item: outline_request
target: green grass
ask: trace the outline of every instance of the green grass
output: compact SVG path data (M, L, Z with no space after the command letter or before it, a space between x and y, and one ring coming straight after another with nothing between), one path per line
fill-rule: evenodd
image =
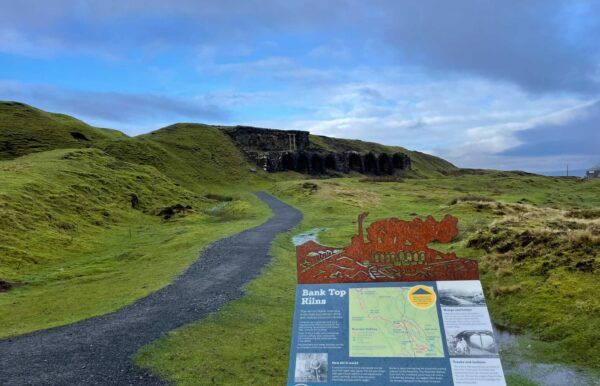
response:
M581 183L570 180L497 173L488 173L483 175L467 175L451 178L409 179L399 182L368 183L355 179L311 180L317 189L300 181L281 181L272 188L273 193L302 210L305 215L304 221L293 233L318 227L330 228L319 239L324 245L345 245L356 232L356 214L365 210L371 212L368 220L392 216L403 218L433 214L437 219L447 212L459 217L459 237L451 244L437 247L456 252L461 256L483 259L486 255L484 251L467 247L468 242L477 232L503 216L481 205L496 201L516 204L524 198L533 205L572 208L578 206L592 208L600 206L600 198L597 194L600 182ZM277 385L284 384L287 372L295 282L295 255L289 233L278 238L272 249L274 259L259 278L249 284L244 298L229 304L223 310L204 321L177 330L141 350L135 362L179 384L248 384ZM594 316L570 306L565 302L547 302L545 297L538 298L524 294L505 294L494 298L490 303L490 310L495 320L507 312L512 314L533 313L543 307L558 316L570 315L571 321L579 317L586 323L597 327L598 323ZM587 359L574 353L585 345L584 340L593 338L584 331L575 329L572 334L580 339L568 342L557 341L551 344L557 352L553 359L563 362L572 357L578 365L593 367L600 356L597 347L587 351ZM488 294L504 282L485 273L482 279ZM515 319L515 324L510 326L539 336L540 330L531 329L528 320ZM532 356L547 358L548 344L541 342ZM526 379L511 375L508 382L515 385L532 385ZM576 290L580 284L574 280L567 280L563 285ZM588 288L591 299L600 296L600 288ZM520 306L513 308L508 306L519 298ZM480 201L472 202L467 195L476 195Z
M213 192L223 190L230 190L232 186L256 185L273 178L249 163L241 152L231 141L228 136L216 127L198 124L176 124L141 136L115 141L106 146L103 150L117 158L135 163L153 166L182 186L198 191Z
M513 374L508 374L510 375L506 375L506 381L508 386L538 386L538 384L522 376Z
M596 285L598 254L596 218L600 202L600 182L531 176L526 173L462 170L436 157L400 148L360 141L311 136L311 148L332 151L406 152L412 158L413 170L397 182L374 178L351 178L303 181L298 173L267 174L253 166L218 127L196 124L177 124L132 139L115 130L95 128L66 115L48 113L23 104L0 101L0 279L14 284L14 288L0 295L0 338L68 323L115 310L166 285L194 261L199 251L210 242L265 221L269 210L248 192L263 187L304 211L305 219L295 232L318 227L330 228L320 239L326 245L345 245L356 232L356 214L369 210L369 221L393 215L404 219L431 214L440 219L447 212L459 217L459 235L453 244L437 246L481 261L482 279L493 319L527 335L531 348L527 353L530 358L600 369L599 311L600 287ZM222 311L197 324L184 327L143 349L136 361L170 379L185 384L283 384L286 377L295 281L295 257L289 234L279 236L273 247L274 259L261 276L249 285L247 296L226 306ZM164 208L176 205L192 207L168 220L156 215ZM510 242L527 230L534 231L536 242L526 244ZM508 384L530 385L528 380L512 375Z
M9 161L0 162L0 221L0 278L15 284L15 288L0 295L0 338L69 323L113 311L168 284L192 262L203 247L216 239L235 233L264 221L268 217L269 209L253 196L245 192L229 190L237 199L228 201L217 195L208 197L181 187L152 167L123 162L94 149L58 150L34 154ZM192 210L168 220L156 215L161 209L175 204L190 205ZM138 209L132 208L131 197L133 193L139 198Z
M13 289L0 295L0 338L68 323L113 311L166 285L195 260L199 251L210 242L260 223L268 217L269 209L250 193L274 178L252 167L224 133L215 127L196 124L178 124L144 135L131 138L115 130L95 128L69 116L50 113L17 102L0 102L0 255L0 279L13 284ZM176 205L193 208L166 221L158 215L161 210ZM74 138L72 133L80 133L84 137Z

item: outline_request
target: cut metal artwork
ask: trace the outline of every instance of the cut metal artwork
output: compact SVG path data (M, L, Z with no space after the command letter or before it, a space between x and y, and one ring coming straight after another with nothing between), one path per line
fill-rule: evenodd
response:
M447 214L440 222L429 215L425 221L418 218L408 221L392 218L377 220L366 229L366 242L363 233L363 222L369 213L363 213L358 216L358 234L352 238L350 245L342 248L329 247L321 245L311 240L296 247L298 283L303 284L367 282L409 281L467 280L479 280L478 263L474 260L460 258L454 253L444 253L431 248L427 245L434 241L447 244L458 234L457 219Z

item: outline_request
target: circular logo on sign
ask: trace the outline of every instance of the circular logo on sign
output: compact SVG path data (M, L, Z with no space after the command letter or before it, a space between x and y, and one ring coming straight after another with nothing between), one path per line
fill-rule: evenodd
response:
M423 285L418 285L411 287L408 293L408 299L411 304L415 307L421 309L426 309L434 305L436 301L436 296L435 292L432 287L430 287Z

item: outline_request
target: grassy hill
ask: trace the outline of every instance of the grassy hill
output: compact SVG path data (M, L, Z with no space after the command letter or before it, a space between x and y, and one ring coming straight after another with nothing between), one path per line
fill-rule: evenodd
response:
M0 295L0 337L12 335L69 323L85 318L113 311L168 284L196 258L197 254L207 243L264 221L268 215L268 209L249 193L230 189L232 196L210 195L185 188L153 167L121 161L94 148L88 149L61 149L32 154L8 161L0 161L0 279L14 288Z
M119 159L135 163L153 166L184 186L200 188L209 184L218 189L226 186L235 180L240 183L249 183L273 179L248 162L242 153L223 132L222 127L191 123L179 123L140 136L130 137L116 130L96 128L67 115L49 113L18 102L0 102L0 159L10 159L31 153L64 148L98 148ZM440 175L440 173L450 173L458 169L454 165L438 157L396 146L390 146L357 140L342 139L310 135L310 145L313 150L373 152L404 152L411 157L414 176Z
M0 159L11 159L31 153L64 148L76 148L97 147L119 138L128 137L119 131L92 127L81 121L67 115L50 113L35 108L18 102L0 102Z
M207 243L264 221L269 211L246 187L261 182L264 172L254 171L242 155L218 129L202 125L179 124L149 134L131 138L117 131L96 128L68 116L50 113L16 102L1 102L0 108L0 291L10 289L0 294L0 337L68 323L115 310L167 284L196 258L197 254Z
M113 141L103 148L107 153L119 159L125 160L130 162L153 166L183 186L204 191L226 190L233 184L247 184L258 183L267 179L266 173L250 164L241 152L222 131L215 127L201 124L182 123L166 127L140 136Z

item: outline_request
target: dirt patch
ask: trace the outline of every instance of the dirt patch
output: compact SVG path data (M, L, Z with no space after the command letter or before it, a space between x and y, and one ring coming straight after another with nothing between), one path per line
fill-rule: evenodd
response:
M319 189L319 185L316 184L311 182L306 182L301 185L301 187L302 189L309 192L311 194L315 192Z
M0 292L6 292L8 291L14 287L14 284L11 283L3 280L0 280Z
M133 209L140 209L140 204L139 197L135 194L132 193L130 196L130 200L131 206Z
M187 212L192 210L192 207L189 205L176 204L171 206L167 207L164 208L159 211L157 215L163 217L163 219L167 220L171 218L177 214L184 214Z
M494 202L495 200L489 197L478 195L465 195L463 196L457 197L453 199L450 201L450 205L455 205L461 202Z
M77 140L84 141L90 141L83 133L77 132L72 132L70 133L73 138Z

